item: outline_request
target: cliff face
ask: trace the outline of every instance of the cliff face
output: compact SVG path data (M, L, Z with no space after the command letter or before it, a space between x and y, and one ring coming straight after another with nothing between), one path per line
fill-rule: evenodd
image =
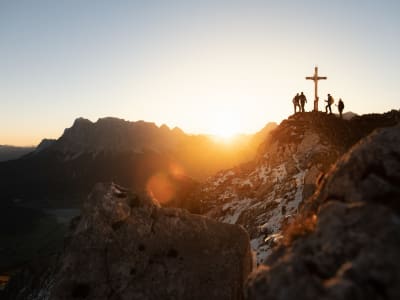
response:
M251 275L247 287L247 299L400 299L400 293L400 181L400 125L378 131L362 141L343 157L325 177L316 194L305 203L296 219L283 232L283 239L279 246L260 268Z
M98 184L84 204L81 216L73 222L66 246L56 266L46 272L39 272L35 275L45 274L20 290L10 285L6 299L203 299L242 299L243 286L252 266L252 260L248 235L240 226L219 223L204 217L191 214L184 210L169 208L161 208L149 198L138 196L114 184Z
M359 140L366 136L376 128L395 125L400 119L400 114L397 110L382 115L374 114L355 117L351 120L342 120L334 116L321 113L307 113L297 114L282 122L269 136L259 148L257 158L249 163L227 170L219 172L216 176L210 177L205 183L201 185L194 197L202 203L202 212L208 216L222 222L242 225L249 233L253 250L257 253L257 260L259 264L267 258L275 244L282 238L281 229L297 214L299 205L306 199L314 193L319 176L327 172L337 159Z

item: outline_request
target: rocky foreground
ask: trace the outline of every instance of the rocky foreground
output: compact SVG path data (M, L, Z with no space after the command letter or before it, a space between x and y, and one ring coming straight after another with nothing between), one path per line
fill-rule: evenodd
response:
M251 275L248 282L246 291L247 299L400 299L400 125L378 131L362 141L340 160L326 176L315 195L306 202L296 220L284 230L282 243L258 270Z
M252 268L252 260L248 235L240 226L220 223L202 216L193 215L184 210L171 208L160 208L150 198L137 196L114 184L98 184L84 205L81 217L73 222L66 246L57 263L44 273L31 268L31 274L21 274L22 278L16 278L10 284L3 297L7 299L166 299L241 299L243 285Z

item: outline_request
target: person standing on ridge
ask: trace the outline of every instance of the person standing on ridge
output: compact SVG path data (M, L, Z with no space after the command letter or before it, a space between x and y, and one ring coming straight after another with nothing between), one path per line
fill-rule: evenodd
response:
M303 112L305 112L305 103L307 103L307 101L306 97L303 93L302 91L299 97L300 98L301 110Z
M332 114L331 106L334 102L334 101L333 97L329 94L328 95L328 99L324 101L328 103L327 104L325 108L326 112L327 114L328 112L328 107L329 109L330 114Z
M341 98L339 98L338 107L339 112L341 120L343 118L342 115L342 113L344 109L344 103Z
M296 114L297 110L297 106L300 113L299 95L299 93L297 93L294 97L292 101L294 106L294 114Z

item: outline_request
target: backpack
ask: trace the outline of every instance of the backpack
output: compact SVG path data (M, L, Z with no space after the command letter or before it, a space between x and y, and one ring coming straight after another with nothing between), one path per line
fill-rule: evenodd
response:
M328 100L328 102L331 106L334 102L334 100L332 96L330 96Z

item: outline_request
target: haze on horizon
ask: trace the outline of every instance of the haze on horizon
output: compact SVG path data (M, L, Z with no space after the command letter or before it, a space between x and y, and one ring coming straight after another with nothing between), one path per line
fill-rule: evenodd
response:
M318 85L321 102L329 92L337 99L341 96L346 106L345 110L358 113L381 112L399 108L398 91L400 60L400 2L395 0L379 1L287 1L112 1L0 1L0 144L31 145L39 143L42 138L58 138L66 127L70 127L78 116L94 121L102 117L111 116L133 121L143 120L180 128L189 133L256 132L268 122L281 120L293 113L291 100L296 92L304 91L308 99L307 110L312 110L313 83L304 78L312 75L315 65L319 66L320 75L329 77Z

